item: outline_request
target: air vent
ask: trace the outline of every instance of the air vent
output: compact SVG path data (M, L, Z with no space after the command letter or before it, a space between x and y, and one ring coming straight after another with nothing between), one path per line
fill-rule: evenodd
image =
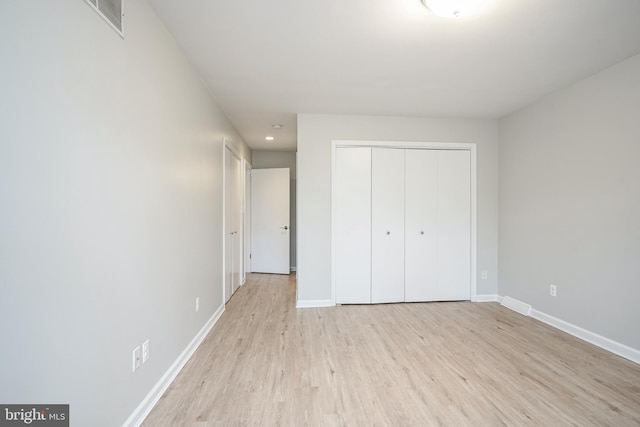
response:
M124 37L123 30L123 6L124 0L85 0L89 5L119 33L121 37Z

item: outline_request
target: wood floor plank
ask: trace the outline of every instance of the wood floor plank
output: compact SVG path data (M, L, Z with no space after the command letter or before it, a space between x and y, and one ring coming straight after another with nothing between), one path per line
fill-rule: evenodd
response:
M423 303L295 309L295 279L291 276L252 274L227 305L225 313L144 422L146 426L513 426L640 426L640 366L532 319L522 316L494 303Z

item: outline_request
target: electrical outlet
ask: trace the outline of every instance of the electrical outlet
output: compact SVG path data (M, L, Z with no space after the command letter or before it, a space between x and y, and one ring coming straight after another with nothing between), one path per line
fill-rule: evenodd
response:
M196 297L195 302L195 311L198 312L199 310L199 297Z
M556 297L557 293L557 290L556 285L550 284L550 296Z
M486 280L488 277L488 272L485 270L484 269L481 273L481 278L482 280Z
M145 363L149 358L149 340L146 340L142 345L142 363Z
M139 346L134 349L132 354L133 358L133 372L140 368L141 364L141 350L140 346Z

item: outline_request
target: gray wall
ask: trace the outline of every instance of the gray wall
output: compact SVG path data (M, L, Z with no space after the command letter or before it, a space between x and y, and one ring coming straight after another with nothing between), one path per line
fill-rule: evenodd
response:
M508 295L530 304L536 309L636 349L640 349L640 182L640 55L574 85L501 120L500 125L500 258L499 290L501 295ZM550 283L557 285L557 298L549 297Z
M222 138L227 137L247 155L251 155L145 0L127 1L124 41L83 1L0 1L0 51L2 58L0 141L0 403L70 403L72 426L114 426L122 424L222 303ZM132 374L132 350L148 338L151 344L150 360ZM194 313L194 298L200 296L200 312Z
M488 280L477 279L477 294L497 294L498 184L498 137L497 120L440 119L299 114L298 122L298 301L326 301L331 299L331 143L332 139L355 140L456 142L472 142L477 144L477 165L478 277L483 269L488 271Z
M272 151L262 151L256 150L252 152L252 169L283 168L290 168L290 267L296 269L296 249L297 251L296 240L297 227L296 218L296 181L296 152Z

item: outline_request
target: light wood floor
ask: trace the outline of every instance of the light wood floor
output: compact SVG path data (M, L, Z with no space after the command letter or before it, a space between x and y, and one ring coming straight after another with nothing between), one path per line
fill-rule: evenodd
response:
M295 309L295 283L293 277L253 274L230 301L223 316L146 420L144 426L428 426L432 425L457 426L640 426L640 366L493 303L468 303L393 304L306 309Z

